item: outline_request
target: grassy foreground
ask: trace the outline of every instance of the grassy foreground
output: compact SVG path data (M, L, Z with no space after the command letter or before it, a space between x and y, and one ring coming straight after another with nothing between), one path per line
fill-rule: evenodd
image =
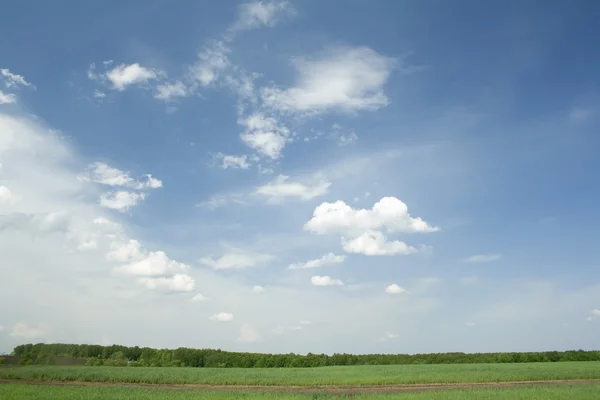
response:
M365 366L305 368L259 369L188 368L116 367L68 367L46 366L6 367L0 368L0 378L20 380L41 380L64 381L148 383L153 384L197 384L220 385L289 385L302 386L325 385L383 385L408 384L492 382L583 379L600 379L600 362L563 362L557 363L489 364Z
M181 400L204 399L220 400L231 399L265 399L288 400L317 399L329 399L334 397L324 394L300 395L302 394L248 392L240 391L231 392L179 391L160 389L105 387L50 386L17 384L0 384L0 397L4 400L108 400ZM389 399L418 400L557 400L597 400L600 392L600 384L590 384L569 386L525 387L506 389L478 389L466 391L452 390L436 392L410 393L383 395L356 395L352 399L374 399L385 400Z

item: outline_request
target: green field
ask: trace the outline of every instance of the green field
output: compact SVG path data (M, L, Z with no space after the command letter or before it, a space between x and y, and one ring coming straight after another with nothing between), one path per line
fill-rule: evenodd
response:
M600 362L563 362L557 363L489 364L360 366L339 367L263 369L209 368L107 367L68 367L46 366L6 367L0 368L0 379L102 382L117 382L163 384L251 385L292 385L303 386L326 385L380 385L479 382L495 382L582 379L600 379Z
M299 394L250 392L238 391L232 392L220 391L178 391L155 388L84 387L70 386L64 387L15 384L0 384L0 397L4 400L32 400L36 399L53 400L103 400L107 399L116 400L181 400L204 399L220 400L231 399L275 399L279 400L324 399L334 398L333 396L322 394L303 395ZM384 395L375 395L371 394L352 396L353 399L377 399L381 400L392 399L415 400L556 400L598 400L600 391L600 385L591 383L569 386L525 387L506 389L478 389L466 391L452 390L436 392L408 393Z

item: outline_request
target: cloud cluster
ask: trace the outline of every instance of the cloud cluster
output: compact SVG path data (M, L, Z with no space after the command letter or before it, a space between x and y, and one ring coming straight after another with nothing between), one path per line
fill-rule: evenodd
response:
M340 110L346 112L365 110L375 110L385 106L390 102L382 90L396 62L394 59L382 55L367 47L346 47L331 47L321 54L312 58L298 57L292 61L297 71L297 79L296 86L285 89L275 87L263 88L261 94L264 104L273 109L286 112L319 113L329 110Z
M120 187L137 190L152 189L156 189L164 187L162 181L155 178L150 174L146 174L144 179L135 179L131 177L129 173L110 166L101 162L96 162L89 165L87 171L79 175L78 179L82 181L95 183L107 186L116 187ZM146 193L126 191L119 190L110 192L103 193L100 198L99 203L102 207L124 212L137 205L142 200L146 199Z
M429 224L420 217L414 218L408 212L408 208L405 203L394 197L384 197L370 209L355 209L340 200L333 203L325 202L315 208L312 218L304 225L304 230L321 235L335 233L340 234L344 250L350 253L361 253L367 255L383 255L410 254L418 251L416 247L409 246L400 241L389 241L381 230L385 230L390 233L418 233L435 232L440 229Z

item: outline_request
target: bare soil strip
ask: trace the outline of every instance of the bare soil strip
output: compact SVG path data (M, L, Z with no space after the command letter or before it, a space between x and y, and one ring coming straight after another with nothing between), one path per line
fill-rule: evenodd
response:
M436 391L452 389L457 390L486 389L511 388L527 386L575 385L590 383L600 383L600 379L555 380L535 381L494 382L472 383L407 384L395 385L334 385L312 386L287 386L229 385L185 384L155 384L141 383L107 382L62 381L27 380L0 379L0 384L18 384L64 386L82 386L95 387L99 386L112 387L125 387L152 388L172 390L222 391L280 392L309 394L320 392L343 395L349 394L372 393L391 393Z

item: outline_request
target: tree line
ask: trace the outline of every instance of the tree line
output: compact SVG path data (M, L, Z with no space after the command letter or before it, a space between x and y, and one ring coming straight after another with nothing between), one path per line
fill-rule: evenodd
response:
M206 367L269 368L359 365L431 364L494 363L552 362L575 361L600 361L600 351L586 351L582 350L535 352L489 353L465 353L397 354L337 354L330 355L309 353L305 355L291 353L287 354L274 354L231 352L221 350L184 348L172 349L155 349L147 347L112 345L108 346L81 344L39 344L21 344L15 347L12 355L22 357L20 363L24 365L33 364L53 364L55 357L69 357L79 359L87 359L86 365L178 367Z

